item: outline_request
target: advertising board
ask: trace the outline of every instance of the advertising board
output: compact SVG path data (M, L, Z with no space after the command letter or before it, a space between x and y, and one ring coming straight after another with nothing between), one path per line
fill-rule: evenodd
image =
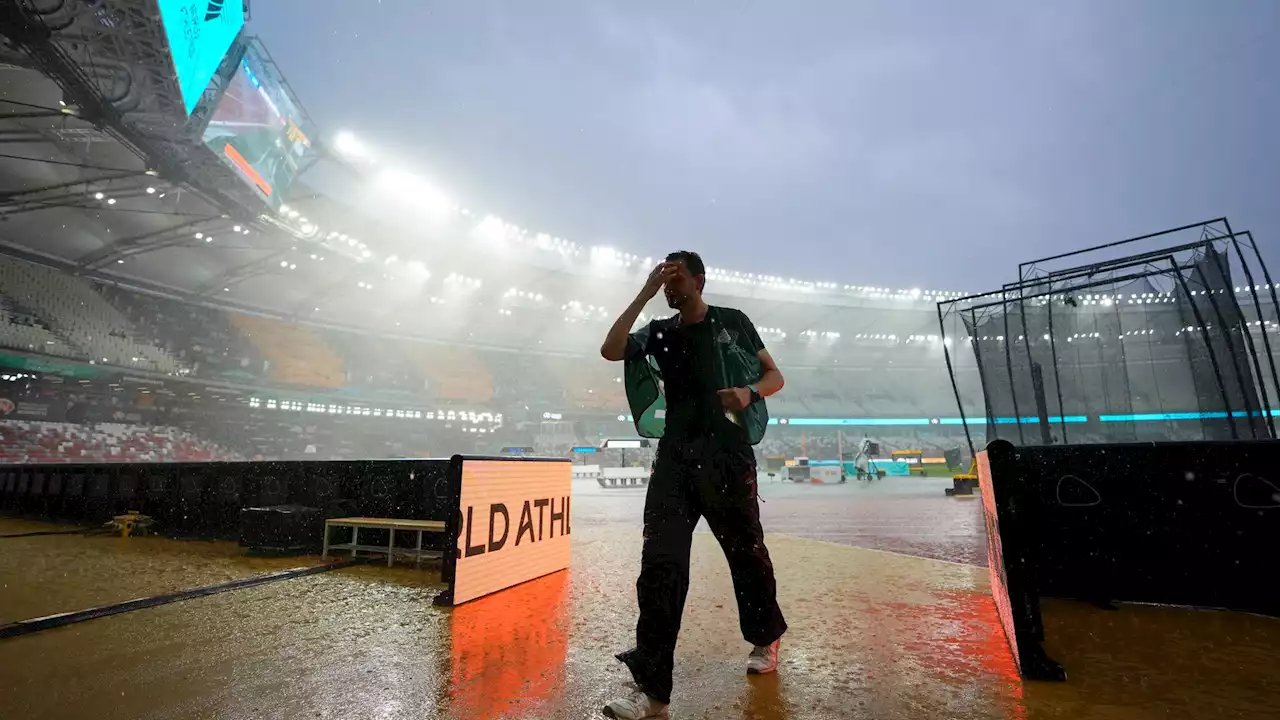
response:
M447 552L443 574L449 588L438 603L457 605L569 567L570 555L572 466L567 458L475 458L456 456L450 462L451 482L459 500L449 531L456 537L456 551L450 556Z
M1011 599L1009 594L1004 559L1004 555L989 456L987 451L981 451L976 455L980 489L986 527L987 549L991 591L1002 628L1010 646L1015 664L1021 664L1017 640L1017 634L1013 616Z
M1020 675L1027 680L1061 681L1067 679L1062 666L1048 656L1043 648L1044 630L1040 608L1040 583L1042 564L1036 561L1034 548L1040 541L1043 528L1043 504L1033 498L1033 489L1041 480L1027 469L1025 454L1030 448L1017 448L1006 440L995 440L975 456L986 529L990 588L999 622ZM1075 540L1065 540L1062 544L1071 545Z

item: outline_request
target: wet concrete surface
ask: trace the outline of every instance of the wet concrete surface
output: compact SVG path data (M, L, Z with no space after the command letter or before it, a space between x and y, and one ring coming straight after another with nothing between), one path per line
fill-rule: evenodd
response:
M249 558L233 543L174 540L155 536L123 538L101 535L61 535L0 539L0 623L77 610L195 587L216 584L289 568L320 564L319 558ZM33 532L34 523L0 518L0 534ZM48 529L68 526L44 526Z
M1047 653L1067 668L1069 683L1027 683L1024 698L1034 717L1043 714L1040 708L1052 708L1055 717L1137 718L1280 718L1280 620L1241 613L1124 604L1114 611L1102 610L1087 604L1047 598L1042 601Z
M0 517L0 536L36 532L54 532L81 529L77 526L24 518L8 517Z
M451 610L433 607L438 568L363 566L115 616L0 642L0 718L548 718L595 718L603 704L625 689L626 671L611 655L631 645L635 616L634 580L639 567L641 491L606 491L579 486L575 488L572 568ZM991 602L985 568L850 547L852 541L891 550L983 543L958 533L977 503L940 497L938 518L955 508L950 525L937 518L911 526L908 510L888 510L902 522L878 538L869 508L894 502L888 491L791 487L764 488L767 528L788 623L779 675L749 678L743 672L748 646L740 639L728 566L710 534L695 535L691 587L677 658L672 718L824 719L829 718L1272 718L1280 695L1275 648L1280 647L1280 622L1249 615L1126 606L1115 613L1055 600L1044 603L1049 653L1066 666L1071 680L1063 685L1020 682ZM23 615L12 607L64 610L92 597L99 604L122 571L137 578L129 597L277 569L240 557L235 544L52 536L0 542L0 615ZM824 542L776 533L788 523ZM858 522L839 524L839 498L856 518ZM292 567L316 560L272 560ZM805 523L805 511L828 520Z

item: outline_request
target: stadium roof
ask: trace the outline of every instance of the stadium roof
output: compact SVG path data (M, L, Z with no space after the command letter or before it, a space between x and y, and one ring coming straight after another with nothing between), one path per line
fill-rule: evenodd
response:
M605 253L523 231L497 219L451 207L455 221L433 225L411 213L382 212L379 219L299 185L279 216L241 211L235 216L187 183L174 184L151 172L139 154L111 133L81 118L58 85L35 70L12 67L0 76L0 94L4 99L0 135L6 142L0 161L0 241L10 254L53 265L94 278L190 298L301 315L316 315L338 322L367 323L371 307L410 309L418 302L448 301L469 291L489 298L547 304L553 314L592 315L590 298L611 297L624 279L628 291L639 281L642 259ZM732 274L713 275L718 290L735 286ZM735 290L743 294L783 288L740 284ZM379 292L399 284L414 291Z
M8 254L100 280L189 299L352 326L416 334L501 338L501 344L532 343L550 333L575 334L579 325L595 343L599 329L638 286L653 260L606 248L592 248L526 229L453 203L437 189L404 169L370 165L354 137L340 135L332 155L362 190L338 201L298 182L278 212L260 201L195 138L184 137L177 87L158 70L123 64L118 73L107 72L107 60L66 55L53 40L45 47L0 48L9 65L0 78L0 247ZM846 314L859 308L929 310L939 296L930 292L814 283L712 269L712 293L730 295L762 325L779 333L902 330L868 325ZM130 91L144 96L132 114L102 118L103 98L122 74L130 77ZM76 82L73 63L96 64L91 81ZM127 36L128 43L146 41L148 29ZM138 117L130 132L120 130Z

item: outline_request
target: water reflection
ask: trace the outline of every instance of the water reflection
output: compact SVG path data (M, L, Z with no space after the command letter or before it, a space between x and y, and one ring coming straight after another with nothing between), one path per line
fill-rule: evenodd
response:
M458 720L488 720L507 717L552 717L561 705L568 645L568 571L561 571L459 606L452 611L451 650L447 660L446 674L451 678L447 694L448 717Z
M743 720L789 720L793 717L784 698L783 685L784 681L782 675L776 674L750 677L740 703Z

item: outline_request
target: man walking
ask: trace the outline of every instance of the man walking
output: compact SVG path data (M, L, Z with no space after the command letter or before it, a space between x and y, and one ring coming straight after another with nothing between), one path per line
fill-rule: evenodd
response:
M640 612L634 648L616 656L630 668L637 691L604 707L605 716L627 720L666 717L672 687L673 657L688 588L692 534L701 516L706 518L730 565L743 637L754 646L747 660L747 673L771 673L777 669L779 640L787 627L777 602L773 568L763 538L756 492L757 470L752 446L762 439L768 418L763 398L780 391L785 381L749 319L740 311L704 303L705 266L696 252L674 252L652 271L639 295L615 321L600 350L605 360L626 362L627 397L640 435L660 438L644 510L644 542L637 591ZM629 333L646 304L661 289L677 316L654 320L635 333Z

